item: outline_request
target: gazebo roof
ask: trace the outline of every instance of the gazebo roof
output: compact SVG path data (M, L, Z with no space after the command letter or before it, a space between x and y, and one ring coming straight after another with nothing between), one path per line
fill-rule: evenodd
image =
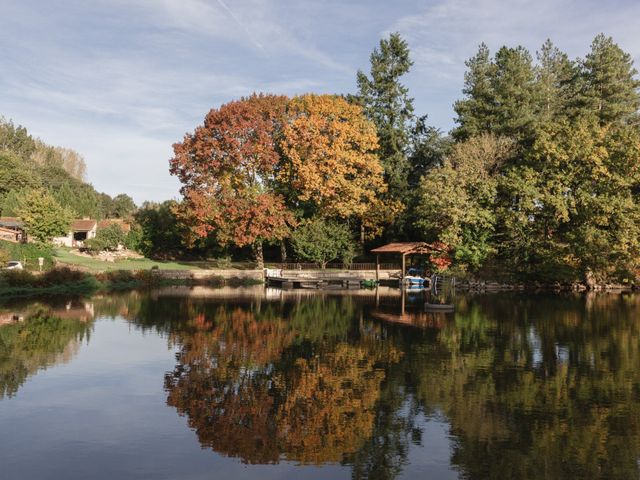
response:
M440 250L431 244L426 242L395 242L371 250L372 253L380 254L383 253L410 254L429 253Z

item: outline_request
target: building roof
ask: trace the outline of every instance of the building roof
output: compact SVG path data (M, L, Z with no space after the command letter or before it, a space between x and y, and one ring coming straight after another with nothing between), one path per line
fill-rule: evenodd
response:
M0 226L7 228L21 228L23 227L23 223L21 219L17 217L0 217Z
M72 222L71 226L71 230L75 232L78 231L88 231L92 230L96 228L97 224L96 220L86 219L77 219Z
M105 219L98 222L97 227L98 229L102 229L114 224L119 225L124 233L128 233L131 229L131 225L123 220L121 219Z
M439 251L440 249L435 247L431 244L426 242L395 242L371 250L371 252L376 254L385 253L412 254L429 253L435 251Z

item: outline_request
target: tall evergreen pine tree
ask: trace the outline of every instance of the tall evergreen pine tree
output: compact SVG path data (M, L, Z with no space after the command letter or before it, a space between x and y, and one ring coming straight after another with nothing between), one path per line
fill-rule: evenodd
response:
M411 126L414 117L413 99L409 97L407 88L399 81L410 69L412 65L407 44L398 33L392 33L388 39L382 39L378 48L373 51L370 58L371 65L370 77L361 71L356 75L359 92L358 99L363 106L367 117L375 123L377 127L380 146L379 155L385 170L386 181L389 186L389 195L396 198L402 198L403 193L406 192L409 170L408 154Z

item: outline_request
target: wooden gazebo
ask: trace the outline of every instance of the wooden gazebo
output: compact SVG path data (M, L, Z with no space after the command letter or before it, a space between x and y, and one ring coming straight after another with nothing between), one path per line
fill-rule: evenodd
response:
M401 255L402 261L402 278L404 278L406 274L406 257L410 255L421 254L428 254L440 250L431 244L426 242L395 242L371 250L371 252L376 254L376 280L379 280L380 260L380 254L397 254Z

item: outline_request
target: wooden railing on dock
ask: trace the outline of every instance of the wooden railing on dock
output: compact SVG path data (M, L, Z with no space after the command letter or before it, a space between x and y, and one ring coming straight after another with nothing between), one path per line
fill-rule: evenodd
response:
M364 270L376 270L376 263L331 263L326 265L325 269L338 270L353 270L357 271ZM322 266L318 263L271 263L266 267L285 270L320 270ZM400 270L400 265L388 263L380 263L380 270Z

